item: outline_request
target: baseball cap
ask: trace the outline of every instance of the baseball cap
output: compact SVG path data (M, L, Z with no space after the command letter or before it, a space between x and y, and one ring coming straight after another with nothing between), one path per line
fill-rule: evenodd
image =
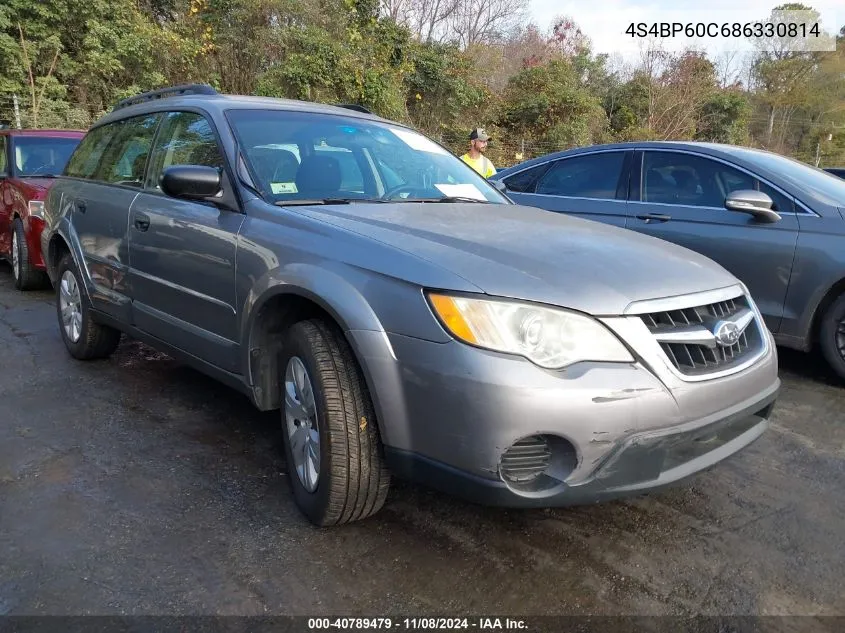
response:
M490 141L490 136L485 132L484 128L476 128L472 130L469 136L470 140Z

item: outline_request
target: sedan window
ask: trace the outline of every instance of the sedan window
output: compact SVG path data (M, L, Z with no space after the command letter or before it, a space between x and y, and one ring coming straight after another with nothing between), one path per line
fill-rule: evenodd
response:
M727 196L732 192L745 189L752 190L757 188L755 178L719 162L688 154L672 152L645 152L643 164L643 202L718 208L723 208Z
M615 199L624 159L624 152L617 151L613 152L604 152L563 159L556 162L540 180L536 187L536 193L540 194L598 199Z

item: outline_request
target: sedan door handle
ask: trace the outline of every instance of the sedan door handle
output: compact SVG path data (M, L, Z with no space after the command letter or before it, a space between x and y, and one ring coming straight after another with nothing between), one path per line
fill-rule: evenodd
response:
M85 201L80 199L76 199L75 204L76 210L80 213L84 214L85 213L87 209L87 205Z
M664 214L660 214L648 213L650 214L637 215L636 218L642 220L643 220L647 223L654 222L666 222L672 220L671 216Z
M143 213L137 213L134 217L134 226L140 231L148 231L150 224L150 220L149 216Z

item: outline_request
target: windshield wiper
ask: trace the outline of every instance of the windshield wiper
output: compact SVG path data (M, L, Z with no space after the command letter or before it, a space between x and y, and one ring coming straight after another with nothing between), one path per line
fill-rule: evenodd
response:
M281 200L272 203L277 206L298 206L321 205L336 205L356 203L368 203L383 202L385 201L374 199L340 198L326 198L322 199L303 199Z
M19 176L22 178L57 178L58 176L57 174L47 173L45 174L26 174Z
M387 202L397 202L428 203L459 203L463 202L472 203L479 203L488 204L488 200L480 200L476 198L460 196L446 196L439 198L410 198L390 200Z
M435 202L446 203L468 202L473 203L488 203L488 200L481 200L476 198L461 196L447 196L442 198L433 200Z

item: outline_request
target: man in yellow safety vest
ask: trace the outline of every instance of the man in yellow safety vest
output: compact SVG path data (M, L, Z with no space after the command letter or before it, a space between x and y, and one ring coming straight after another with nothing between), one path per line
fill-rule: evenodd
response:
M470 142L470 150L460 158L487 179L496 173L496 169L490 159L484 156L490 138L483 128L476 128L471 131L469 138Z

